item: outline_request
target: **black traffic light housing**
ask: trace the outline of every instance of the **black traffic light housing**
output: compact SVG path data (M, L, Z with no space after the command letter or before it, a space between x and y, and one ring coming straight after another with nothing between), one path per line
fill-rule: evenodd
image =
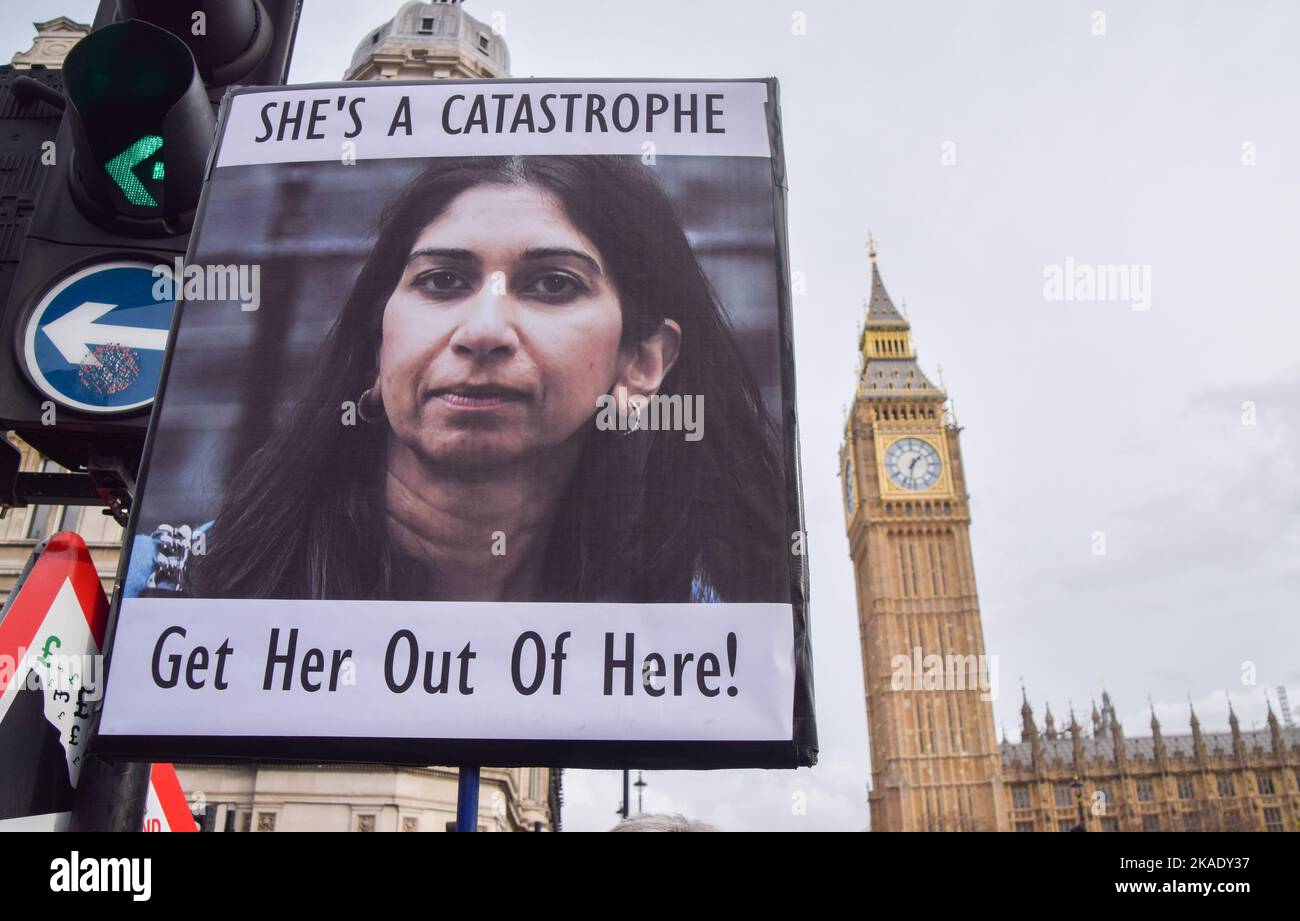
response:
M65 121L72 140L67 190L78 211L98 228L130 236L156 238L187 234L193 223L216 122L211 105L187 45L169 32L136 19L112 23L81 40L66 57L63 72L66 100Z
M102 0L92 32L68 53L63 72L66 103L55 146L56 162L44 168L44 181L0 323L0 428L14 431L44 455L75 471L113 469L113 482L132 482L151 414L149 404L92 406L50 385L55 376L33 366L33 341L49 345L33 321L68 280L111 262L169 266L186 253L215 130L214 112L229 84L282 85L286 80L302 0ZM148 351L149 360L132 364L131 346L87 341L81 370L99 371L106 352L138 369L141 383L161 365L161 350ZM21 504L23 497L0 482L0 504ZM69 359L59 379L77 384L78 366ZM84 322L101 337L112 336L90 318Z
M224 86L235 83L283 83L287 73L275 73L276 59L270 54L278 36L275 29L261 27L270 17L263 0L248 2L178 2L174 0L120 0L116 3L118 19L146 21L180 38L191 51L202 81L210 86ZM268 64L272 72L264 72Z
M0 305L5 304L21 259L23 243L47 172L43 162L58 133L63 109L62 71L38 67L27 70L0 64L0 148L4 155L0 162Z

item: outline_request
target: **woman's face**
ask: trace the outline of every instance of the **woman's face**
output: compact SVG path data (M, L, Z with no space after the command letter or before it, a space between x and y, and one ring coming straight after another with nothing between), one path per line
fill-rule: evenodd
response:
M384 309L378 383L391 428L398 439L429 462L486 463L520 460L565 442L596 412L598 396L608 393L619 372L622 319L619 300L599 252L570 222L556 199L535 187L489 184L464 191L418 236L399 282Z

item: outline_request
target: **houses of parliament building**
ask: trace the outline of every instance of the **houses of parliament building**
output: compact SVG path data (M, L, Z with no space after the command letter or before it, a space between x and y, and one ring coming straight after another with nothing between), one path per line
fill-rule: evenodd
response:
M873 241L870 245L871 289L859 343L861 368L840 454L847 532L855 575L872 773L869 801L872 830L1123 831L1300 830L1300 729L1281 723L1270 705L1266 730L1244 731L1230 710L1229 732L1204 733L1194 712L1190 712L1188 734L1165 735L1153 712L1149 735L1127 738L1107 694L1083 727L1072 712L1061 730L1048 708L1040 728L1026 697L1019 743L996 739L990 696L979 681L986 659L970 542L970 506L957 426L945 408L947 395L920 370L907 319L894 306L881 280ZM909 665L922 662L944 663L946 669L924 681Z

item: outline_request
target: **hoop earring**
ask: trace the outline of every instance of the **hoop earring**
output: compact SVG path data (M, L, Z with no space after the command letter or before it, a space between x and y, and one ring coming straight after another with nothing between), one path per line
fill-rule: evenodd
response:
M639 430L641 426L642 407L638 404L633 407L633 413L631 417L628 421L628 427L621 433L625 436Z
M386 414L384 410L382 400L375 401L373 388L367 388L361 395L357 402L357 411L360 418L366 423L375 423L386 419ZM378 411L367 412L367 405L378 401Z

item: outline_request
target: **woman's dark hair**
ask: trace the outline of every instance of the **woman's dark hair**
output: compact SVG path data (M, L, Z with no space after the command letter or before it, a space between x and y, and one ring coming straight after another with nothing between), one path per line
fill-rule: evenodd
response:
M574 225L596 246L620 298L624 346L641 342L671 317L682 329L680 354L659 393L703 396L707 424L699 441L688 442L681 431L596 432L593 422L557 515L543 568L546 601L686 601L701 578L725 601L788 601L791 569L784 470L776 433L728 322L683 232L672 204L652 174L636 157L567 156L489 158L439 161L416 177L385 208L375 243L323 348L317 371L292 415L231 482L203 555L190 560L186 591L199 597L402 598L401 564L387 540L384 489L387 425L341 425L342 407L373 384L383 311L419 234L464 191L486 183L534 186L555 196Z

